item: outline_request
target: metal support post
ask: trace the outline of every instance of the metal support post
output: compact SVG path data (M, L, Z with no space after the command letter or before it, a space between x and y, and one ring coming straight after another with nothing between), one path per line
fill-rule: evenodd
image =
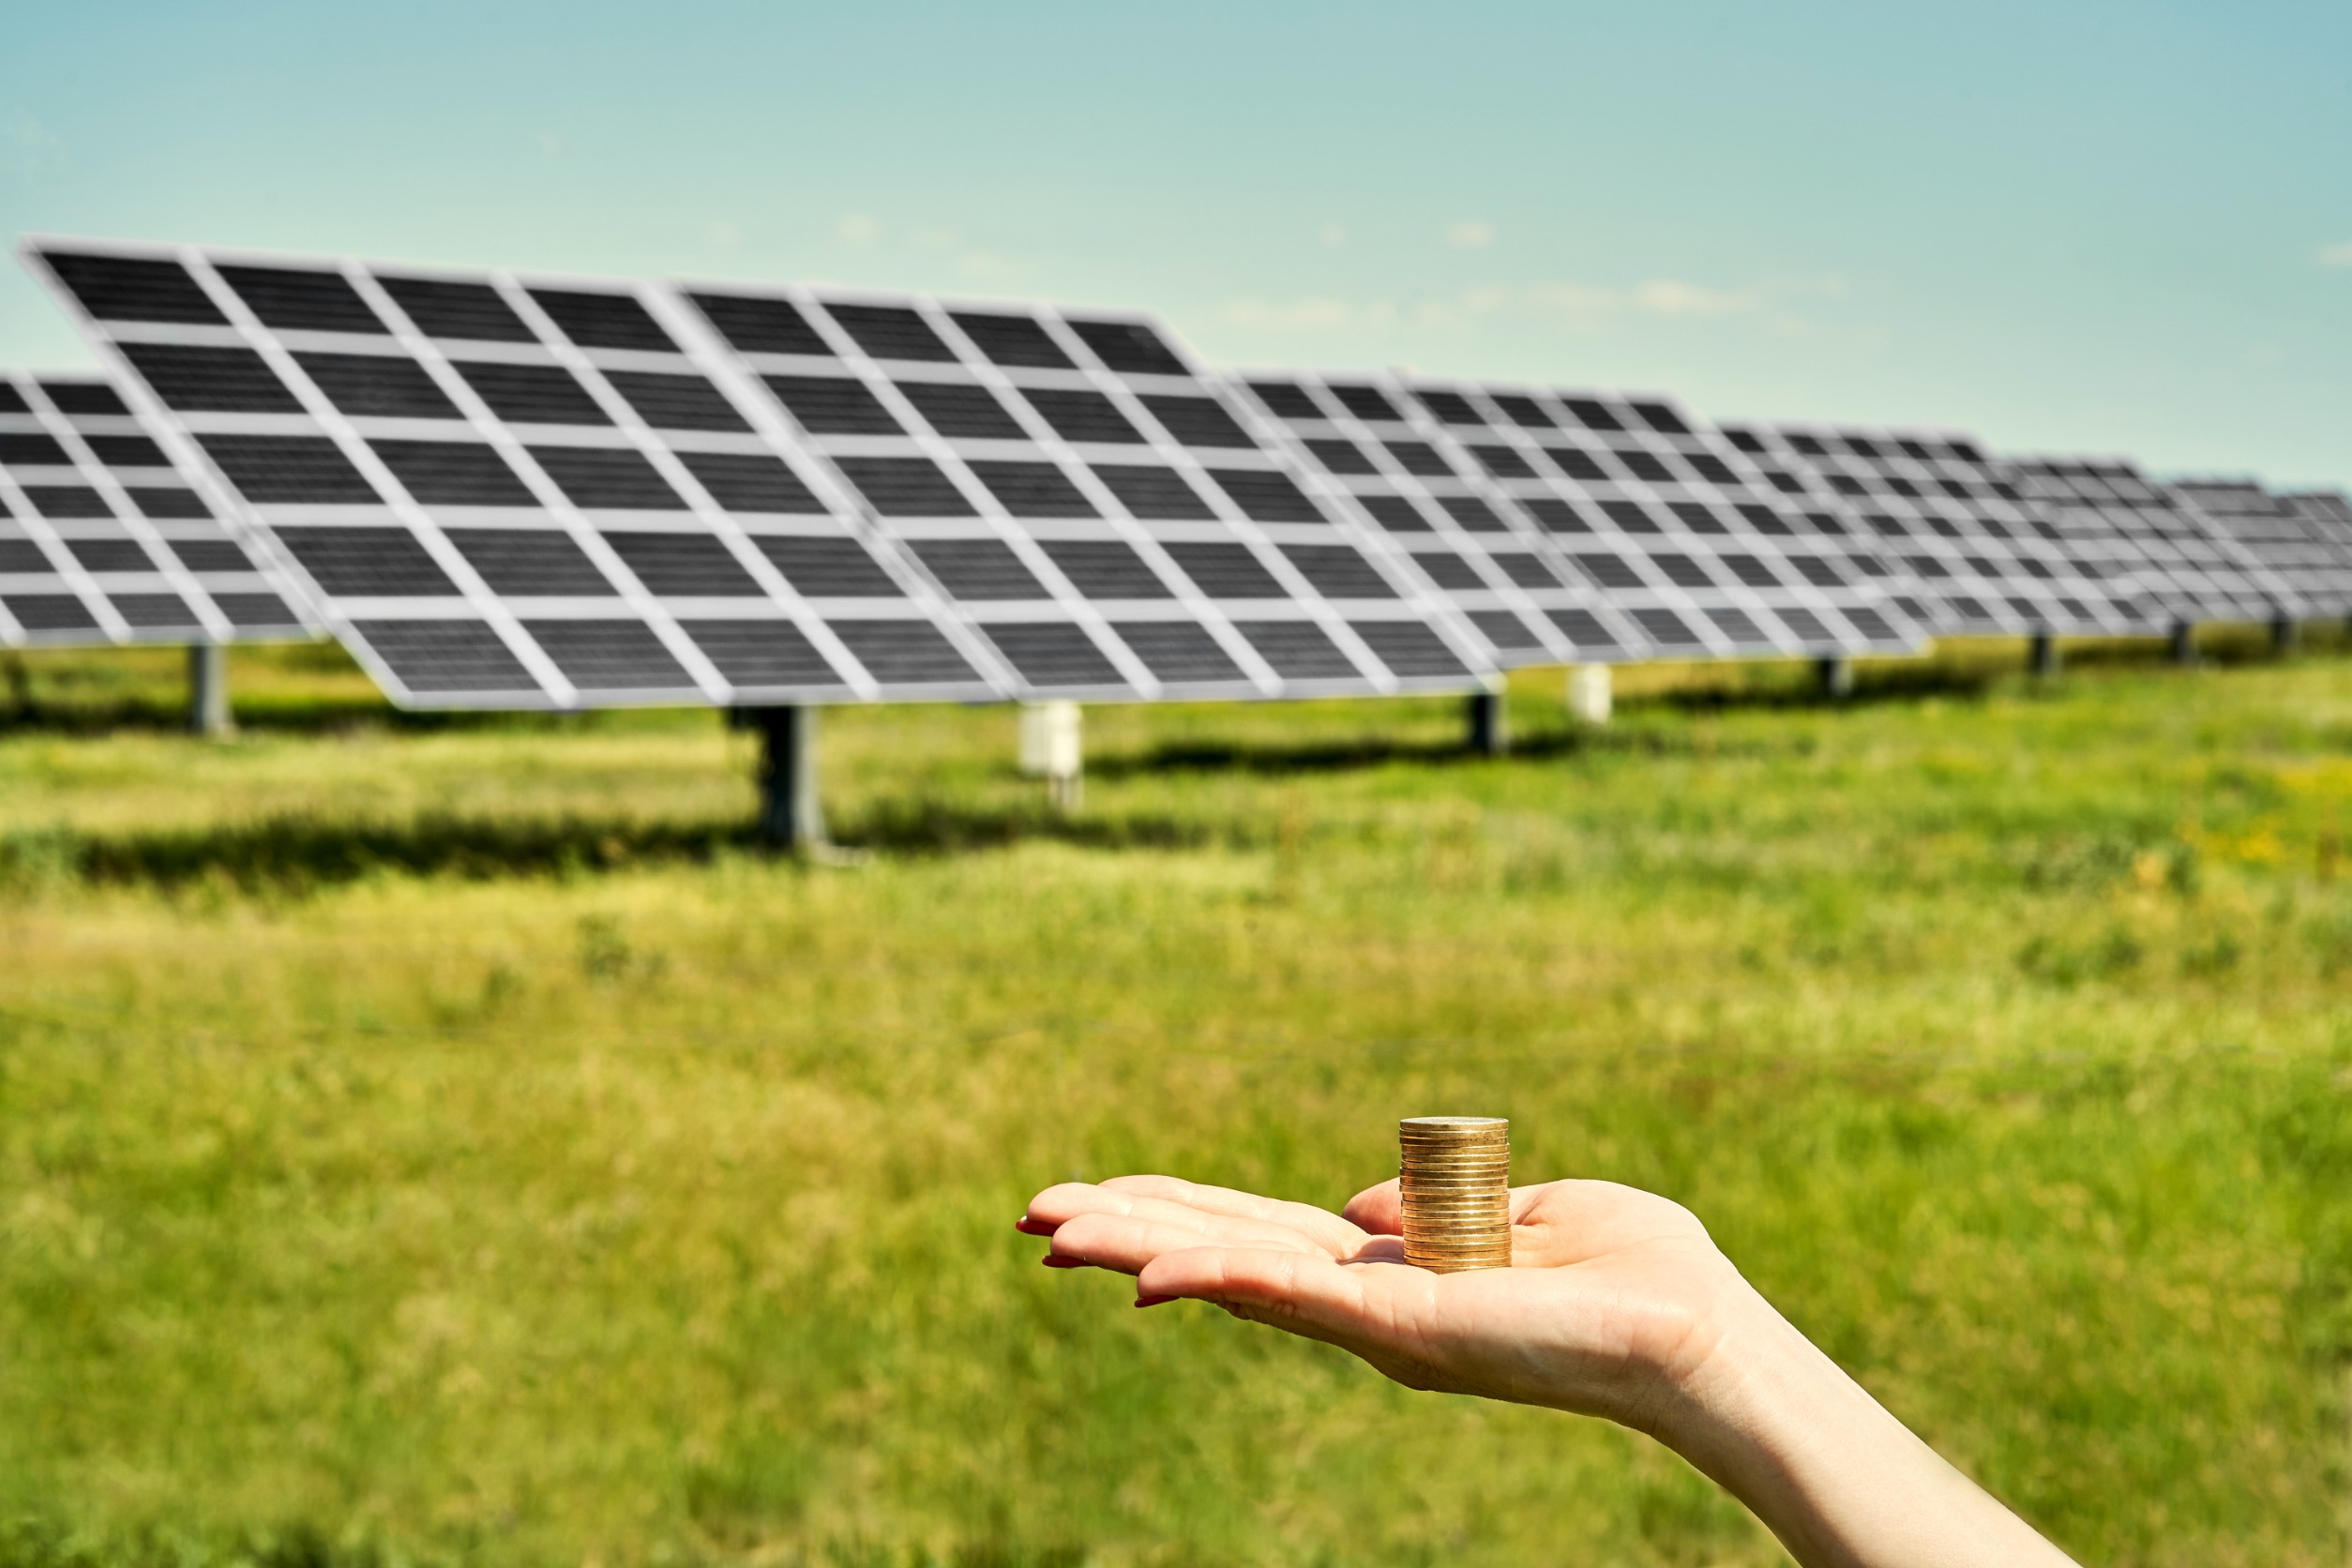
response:
M1816 663L1817 686L1821 696L1840 701L1850 696L1854 688L1854 671L1851 658L1838 656L1820 657Z
M743 709L743 723L760 732L762 745L759 771L761 838L771 847L811 854L828 846L818 774L818 724L820 710L811 704Z
M1613 708L1613 680L1610 667L1602 663L1572 667L1567 672L1565 701L1569 713L1581 723L1603 726L1610 720Z
M1050 804L1063 812L1077 810L1083 799L1083 711L1076 701L1053 701L1022 704L1019 712L1018 763L1023 775L1047 780Z
M190 644L187 651L188 702L187 724L189 734L218 739L234 733L234 727L230 697L226 645L215 643Z
M2180 665L2194 665L2198 661L2192 624L2184 622L2177 625L2171 630L2169 641L2169 656L2173 663Z
M1508 725L1503 692L1478 691L1470 695L1468 701L1469 740L1471 750L1484 756L1496 757L1507 754L1509 747Z
M2028 670L2034 675L2046 677L2058 675L2062 666L2062 656L2056 636L2047 632L2037 632L2030 637L2028 652Z
M2297 648L2299 639L2299 626L2292 617L2281 616L2270 623L2270 639L2273 652L2282 656L2292 654Z

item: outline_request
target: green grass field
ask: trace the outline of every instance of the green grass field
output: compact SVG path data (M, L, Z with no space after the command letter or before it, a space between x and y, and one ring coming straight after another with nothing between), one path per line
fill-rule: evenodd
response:
M1125 1280L1047 1272L1010 1224L1030 1191L1053 1180L1160 1169L1332 1203L1393 1170L1396 1115L1456 1109L1512 1116L1519 1179L1605 1175L1690 1203L1751 1277L1904 1418L2087 1562L2341 1564L2352 1496L2352 661L2333 649L2188 671L2114 656L2041 689L1998 647L1932 664L1871 667L1853 704L1809 703L1796 671L1631 671L1619 723L1578 733L1559 711L1557 672L1516 685L1513 759L1467 758L1448 702L1091 710L1086 806L1064 822L1013 770L1005 710L872 710L827 720L827 787L837 835L874 852L859 869L802 869L748 846L750 742L708 715L399 721L325 649L238 656L245 736L212 745L170 734L176 667L164 654L7 659L0 781L0 1565L635 1565L1772 1563L1771 1539L1662 1449L1599 1423L1395 1389L1342 1356L1187 1304L1134 1314Z

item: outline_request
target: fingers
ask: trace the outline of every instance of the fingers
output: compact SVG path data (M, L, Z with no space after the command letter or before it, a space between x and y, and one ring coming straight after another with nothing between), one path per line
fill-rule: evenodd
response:
M1209 1218L1210 1224L1247 1229L1220 1236L1176 1205L1159 1205L1175 1211L1175 1219L1163 1214L1095 1213L1077 1215L1063 1223L1053 1233L1051 1257L1136 1274L1158 1257L1173 1251L1198 1249L1205 1245L1234 1245L1281 1254L1308 1255L1329 1261L1330 1254L1311 1239L1278 1226Z
M1135 1175L1111 1178L1099 1184L1105 1189L1133 1196L1180 1203L1212 1214L1280 1224L1322 1241L1337 1256L1349 1256L1364 1239L1360 1229L1341 1217L1314 1205L1268 1198L1227 1187L1197 1184L1161 1175Z
M1401 1199L1398 1180L1392 1179L1362 1191L1349 1200L1343 1211L1345 1219L1370 1234L1393 1236L1401 1234Z

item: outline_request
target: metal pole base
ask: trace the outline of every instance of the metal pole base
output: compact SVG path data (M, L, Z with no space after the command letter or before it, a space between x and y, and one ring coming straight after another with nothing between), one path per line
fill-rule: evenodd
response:
M1476 754L1497 758L1506 754L1510 747L1503 695L1498 692L1477 692L1470 695L1467 702L1470 747Z
M187 651L188 702L187 728L190 734L210 738L224 738L235 732L230 698L226 646L215 643L191 644Z
M741 710L741 721L761 734L759 832L762 842L774 848L817 857L829 850L818 777L818 709L808 704Z
M2048 633L2036 633L2029 640L2028 659L2028 671L2036 676L2054 676L2059 673L2062 666L2062 657L2056 637Z
M1047 780L1049 805L1065 815L1080 808L1083 795L1083 712L1078 703L1064 700L1022 703L1019 713L1018 766L1023 775Z
M1610 720L1613 709L1613 679L1610 667L1597 664L1574 667L1567 673L1565 702L1572 716L1588 725L1605 725Z
M2299 626L2292 618L2283 617L2273 621L2269 628L2272 652L2282 656L2291 654L2297 649L2299 640Z
M2169 638L2168 654L2172 662L2180 665L2194 665L2199 660L2194 641L2193 625L2183 623L2173 627Z
M1817 659L1816 665L1817 690L1826 698L1841 700L1850 697L1854 689L1855 678L1851 659L1841 656L1830 656Z

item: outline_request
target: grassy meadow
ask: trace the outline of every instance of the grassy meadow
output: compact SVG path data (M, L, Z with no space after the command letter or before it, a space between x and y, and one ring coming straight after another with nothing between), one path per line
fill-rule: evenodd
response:
M854 869L773 862L749 844L751 742L706 713L433 720L391 716L331 649L239 653L240 738L209 744L173 734L178 666L163 652L0 658L0 1568L860 1565L1779 1563L1771 1538L1663 1449L1603 1424L1394 1388L1343 1356L1189 1304L1132 1313L1126 1280L1046 1271L1010 1224L1031 1190L1056 1180L1158 1169L1334 1204L1394 1169L1395 1116L1445 1109L1511 1115L1519 1180L1603 1175L1688 1202L1756 1282L1907 1422L2087 1562L2342 1564L2352 1510L2352 660L2328 644L2282 661L2220 642L2194 671L2123 648L2083 650L2057 682L2023 679L2014 646L1865 668L1855 701L1812 702L1799 670L1635 670L1606 730L1572 727L1551 671L1515 684L1511 759L1467 757L1449 701L1089 710L1086 802L1063 820L1011 767L1015 720L1004 709L882 709L828 716L824 768L836 837L871 852Z

